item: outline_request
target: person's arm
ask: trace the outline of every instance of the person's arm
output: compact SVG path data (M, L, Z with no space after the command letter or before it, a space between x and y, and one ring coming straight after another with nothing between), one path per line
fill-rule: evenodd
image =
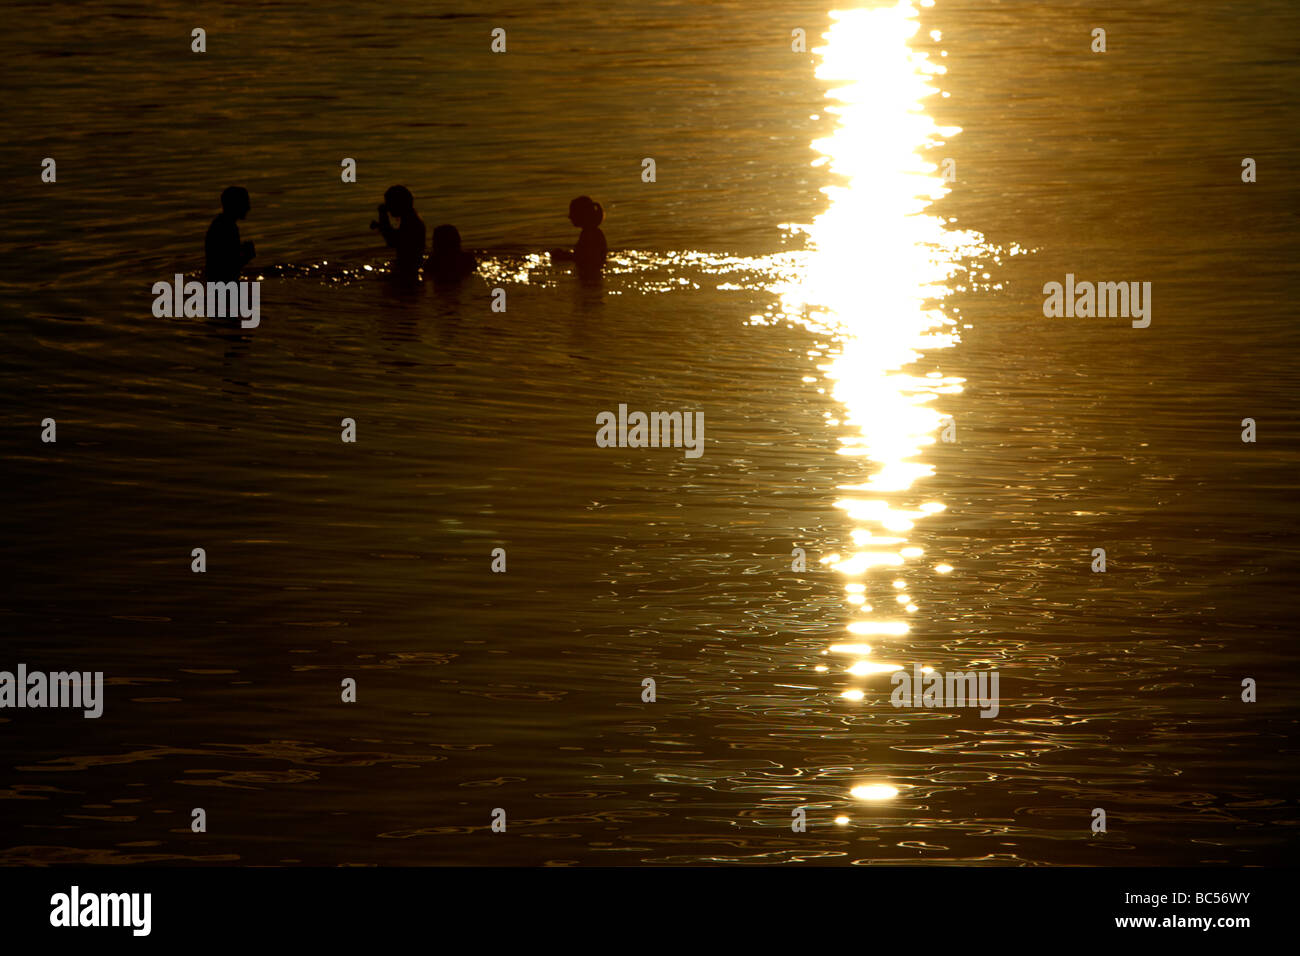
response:
M378 209L379 220L371 222L371 228L376 229L380 232L388 246L396 248L398 231L391 224L386 204L379 204Z

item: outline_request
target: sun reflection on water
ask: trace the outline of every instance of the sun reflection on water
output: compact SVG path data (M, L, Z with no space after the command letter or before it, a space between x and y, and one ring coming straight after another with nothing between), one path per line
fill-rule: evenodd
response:
M990 253L980 234L955 228L927 210L949 192L937 165L922 156L961 131L937 125L924 109L926 99L939 93L933 79L946 71L908 43L920 28L917 9L905 0L891 7L837 11L819 49L816 76L830 84L826 112L838 118L833 133L814 142L815 166L826 166L838 182L825 188L829 208L805 228L808 251L799 272L777 288L783 318L831 336L834 346L814 359L832 397L844 410L828 424L839 430L840 454L846 458L846 481L835 504L852 526L843 550L820 559L842 577L851 618L845 629L854 638L874 636L881 647L852 642L831 644L830 652L850 659L834 669L854 680L840 695L854 705L889 691L888 675L904 665L888 659L891 645L913 630L907 619L920 609L909 591L909 579L938 570L921 563L926 552L907 538L918 523L946 508L914 487L935 472L921 457L946 427L944 400L962 391L963 379L918 367L930 354L958 344L957 324L941 305L967 261ZM900 793L892 784L874 783L854 787L849 795L861 801L891 800Z

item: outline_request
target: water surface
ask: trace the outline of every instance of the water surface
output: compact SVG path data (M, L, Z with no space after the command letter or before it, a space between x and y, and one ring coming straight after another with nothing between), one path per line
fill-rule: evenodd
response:
M188 861L247 864L828 864L1165 865L1282 863L1295 820L1295 391L1294 271L1294 8L1281 2L1200 6L1146 3L868 5L836 15L814 3L505 4L492 8L283 4L198 22L188 5L19 8L44 27L2 40L11 71L4 264L4 665L106 672L106 716L15 710L0 718L0 859L7 863ZM233 181L251 189L264 321L249 333L197 320L152 318L152 282L194 270L218 193ZM427 223L456 222L485 270L457 292L393 290L366 224L390 183L408 184ZM1000 713L892 708L888 666L1000 672ZM618 407L705 412L706 453L596 448L594 416ZM1043 318L1041 286L1064 277L1153 282L1153 321ZM602 287L586 288L536 253L574 238L563 213L579 191L604 201L613 257ZM487 52L492 27L508 29L508 54ZM37 180L44 155L58 158L58 184ZM208 29L208 54L188 52L194 25ZM1240 183L1241 157L1258 159L1259 183ZM1088 51L1093 26L1108 29L1109 53ZM341 158L358 159L359 182L339 182ZM1259 703L1239 701L1242 677L1259 681ZM58 419L57 445L38 442L44 417ZM207 809L208 833L190 833L191 808ZM1092 808L1107 809L1109 833L1090 833ZM1240 442L1241 418L1258 420L1259 442ZM190 573L191 548L207 549L208 572ZM342 418L357 421L358 443L339 442ZM358 681L357 704L338 701L345 677ZM790 52L794 27L807 30L809 53ZM507 834L488 829L495 807L507 809ZM506 549L507 573L490 572L492 549ZM645 156L657 159L657 183L640 181Z

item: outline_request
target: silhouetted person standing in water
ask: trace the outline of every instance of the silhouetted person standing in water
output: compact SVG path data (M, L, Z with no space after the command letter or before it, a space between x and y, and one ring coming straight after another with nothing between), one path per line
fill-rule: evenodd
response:
M384 195L385 203L378 206L379 220L371 222L371 228L379 230L387 245L397 250L393 266L393 277L405 280L416 280L424 254L425 236L425 225L414 209L412 194L405 186L396 185L389 188ZM394 228L389 219L390 212L401 220L399 226Z
M550 252L555 261L574 261L580 276L586 278L594 278L600 275L607 256L607 240L599 227L604 218L603 207L586 195L574 199L570 204L568 216L573 225L582 230L574 250L555 249Z
M431 253L425 267L425 278L438 284L450 284L458 282L476 270L475 258L462 250L460 234L455 226L444 224L436 227L432 234Z
M248 192L244 187L230 186L221 195L222 212L213 219L205 238L205 276L208 281L238 281L242 267L254 258L254 243L241 241L237 221L244 219L252 207Z

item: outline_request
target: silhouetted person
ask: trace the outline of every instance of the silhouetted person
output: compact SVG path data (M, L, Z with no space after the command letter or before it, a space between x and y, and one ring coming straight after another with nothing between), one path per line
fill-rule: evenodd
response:
M591 277L599 276L607 256L607 241L599 226L604 220L604 211L599 203L584 195L576 198L570 203L568 217L573 224L582 230L574 250L555 249L550 252L555 261L573 261L580 275Z
M473 256L461 249L461 237L455 226L444 224L436 227L432 233L431 253L425 267L425 278L439 284L450 284L458 282L476 270L476 263Z
M392 270L395 277L406 280L416 280L424 256L425 234L425 225L414 209L412 194L405 186L396 185L389 188L384 195L385 203L378 206L379 220L371 222L371 228L379 230L388 245L397 251ZM398 217L401 222L396 229L389 221L389 213Z
M232 186L224 190L221 196L222 212L213 219L205 238L205 276L208 281L238 281L241 270L255 255L253 242L241 242L237 221L245 218L251 207L248 191L244 187Z

